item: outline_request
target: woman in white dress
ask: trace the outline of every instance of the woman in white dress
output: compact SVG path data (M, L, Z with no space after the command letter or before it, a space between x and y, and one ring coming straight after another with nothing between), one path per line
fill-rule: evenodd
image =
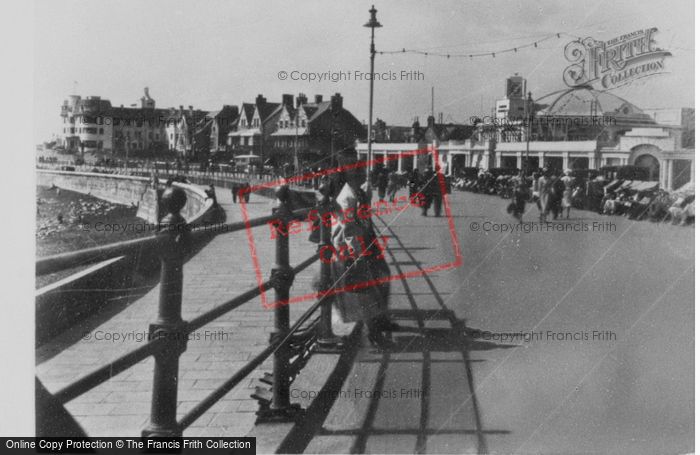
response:
M560 179L564 184L565 188L563 194L562 205L562 209L566 209L566 218L569 219L570 211L572 203L572 199L574 178L571 176L572 172L569 168L564 171L565 176Z

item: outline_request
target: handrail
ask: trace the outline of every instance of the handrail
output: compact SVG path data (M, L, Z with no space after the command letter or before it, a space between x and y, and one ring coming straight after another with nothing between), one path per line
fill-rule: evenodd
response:
M134 253L139 250L156 247L159 239L157 233L152 236L129 240L57 254L37 259L35 276L41 276L80 266ZM225 233L235 232L262 225L277 219L277 215L271 214L247 220L216 225L216 229L211 229L206 226L201 226L190 229L191 236L196 239L212 238ZM300 217L308 215L313 209L313 207L298 209L293 212L295 216Z
M255 395L261 405L257 420L269 419L276 421L294 419L301 408L290 403L290 382L308 358L309 350L314 343L333 341L330 316L331 293L324 293L290 328L289 317L289 291L296 275L328 254L326 246L330 245L330 226L320 222L320 242L317 252L293 267L289 266L289 235L276 236L275 262L270 278L259 286L244 292L187 322L181 319L183 277L182 272L186 246L193 236L218 234L195 229L191 230L180 213L186 202L186 195L181 188L174 186L166 189L161 200L169 214L158 224L164 228L155 237L97 248L46 258L41 263L42 270L49 270L91 254L90 261L97 254L124 252L124 243L131 249L146 246L158 247L157 252L161 260L160 296L157 321L150 325L148 342L99 368L59 390L54 396L63 405L152 355L154 359L152 405L149 425L142 432L142 436L181 436L183 431L267 358L274 355L271 394L269 399ZM185 351L189 334L270 289L275 289L275 327L268 346L194 407L180 421L176 419L179 357ZM322 214L331 211L330 186L324 185L320 188L323 199L317 207L291 211L291 193L286 185L277 190L279 205L273 215L261 217L245 222L229 223L229 232L263 224L270 220L279 219L283 230L291 221L318 209ZM323 260L321 264L321 289L330 289L330 262ZM322 314L304 329L299 330L320 307Z
M57 392L55 396L62 403L66 403L97 386L155 353L158 349L162 348L163 339L157 338L149 341L144 345L129 352L75 381ZM190 334L207 324L246 303L255 297L272 288L272 280L267 280L261 286L257 286L219 305L205 313L188 322L185 330L186 334ZM318 255L314 254L293 268L294 274L299 273L319 259ZM300 325L294 325L292 332Z
M224 314L238 307L265 291L272 289L273 285L272 280L267 280L261 286L253 288L214 308L190 321L187 326L188 334L211 322ZM292 269L293 273L296 274L308 267L319 259L318 254L314 254L303 261Z

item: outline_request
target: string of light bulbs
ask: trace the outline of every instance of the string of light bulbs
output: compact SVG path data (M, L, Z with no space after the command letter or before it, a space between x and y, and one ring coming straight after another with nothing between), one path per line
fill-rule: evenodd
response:
M525 44L513 47L498 50L477 52L468 54L462 53L454 53L434 52L424 51L417 49L409 49L403 48L399 50L383 51L377 51L379 55L404 54L410 54L427 56L440 57L448 59L453 58L468 58L470 59L484 57L490 57L495 58L497 54L516 53L521 49L534 48L538 48L538 44L554 38L558 39L565 35L579 40L582 38L563 32L558 32Z

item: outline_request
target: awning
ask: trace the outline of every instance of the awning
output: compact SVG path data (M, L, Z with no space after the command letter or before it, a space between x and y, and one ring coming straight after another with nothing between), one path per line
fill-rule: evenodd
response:
M230 132L227 137L246 137L257 136L261 135L260 131L258 130L246 130L242 131L238 131Z
M616 180L618 179L612 181L604 187L604 188L606 192L611 190L615 188L621 184L620 180Z

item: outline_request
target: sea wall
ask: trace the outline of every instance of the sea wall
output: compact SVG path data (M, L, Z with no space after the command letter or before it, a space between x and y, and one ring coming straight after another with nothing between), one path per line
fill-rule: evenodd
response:
M39 345L69 327L102 310L118 310L120 305L125 305L132 296L125 290L133 288L146 288L151 285L153 271L158 270L159 262L154 252L145 250L136 255L112 258L90 266L78 268L74 274L37 290L35 295L36 315L36 341ZM155 222L158 208L157 199L158 190L162 191L164 180L159 182L159 189L154 188L149 178L90 173L79 173L64 171L37 170L37 184L41 186L56 187L89 195L115 203L138 206L137 216L151 222ZM212 203L200 187L194 185L174 183L184 189L187 195L187 202L181 213L188 222L195 225L212 216Z

